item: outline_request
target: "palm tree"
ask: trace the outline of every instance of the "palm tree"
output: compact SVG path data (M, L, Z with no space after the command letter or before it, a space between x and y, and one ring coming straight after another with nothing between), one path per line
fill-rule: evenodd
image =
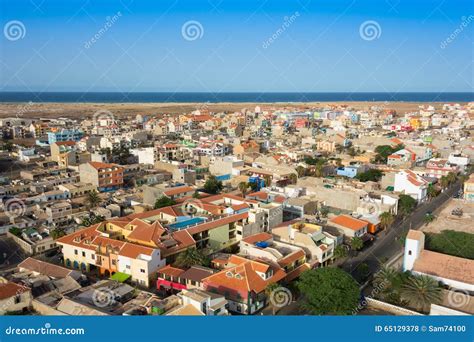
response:
M392 225L395 220L394 215L388 212L384 212L379 215L380 223L384 230L388 228Z
M244 199L247 192L248 188L248 184L245 182L240 182L238 185L239 190L241 191L242 197L244 197Z
M449 180L446 176L442 176L440 179L440 184L442 188L442 189L446 189L449 185Z
M317 177L322 177L323 175L323 169L324 165L320 163L317 163L314 168L314 176Z
M413 275L408 278L406 282L402 287L402 295L413 307L422 311L426 312L432 303L438 303L441 301L442 295L441 289L437 281L432 278L428 276L422 275Z
M272 177L269 175L265 175L264 178L265 186L268 187L271 185Z
M195 248L188 248L177 256L175 263L176 266L182 268L188 268L195 265L207 265L209 262L208 258L200 251Z
M363 242L361 238L357 237L353 237L350 242L351 248L353 250L357 251L363 248Z
M433 221L434 221L435 217L433 214L429 213L428 213L424 216L424 220L423 218L425 224L427 225Z
M431 184L428 187L427 191L427 195L430 200L434 198L438 195L438 192L435 187Z
M449 184L450 184L454 183L457 179L457 175L453 172L449 172L446 177L447 177Z
M299 165L296 169L298 176L299 177L303 177L305 174L305 168L303 166Z
M334 250L334 257L337 259L343 258L347 257L348 254L346 248L345 249L343 245L338 245Z
M93 190L88 193L86 197L86 202L88 203L88 207L91 208L93 208L97 206L101 201L101 199L97 192L98 191Z

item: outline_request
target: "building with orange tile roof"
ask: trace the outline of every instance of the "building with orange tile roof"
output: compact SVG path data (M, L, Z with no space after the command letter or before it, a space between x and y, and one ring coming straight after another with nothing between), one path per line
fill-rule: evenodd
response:
M339 215L329 220L328 224L336 228L347 237L351 238L354 237L359 237L361 238L368 233L368 222L363 220L358 219L348 215Z
M427 191L429 183L422 177L409 169L399 171L395 174L394 187L394 191L408 195L412 197L419 202L424 202L427 198Z
M213 293L217 293L225 296L229 303L229 310L241 314L254 314L265 307L268 299L265 293L265 289L271 284L281 281L286 275L283 269L278 266L269 264L262 261L249 260L232 254L228 262L229 267L215 274L203 279L203 285L205 290Z
M86 183L92 184L96 186L99 191L111 191L116 190L123 186L124 181L123 178L123 168L115 164L106 163L100 162L87 162L89 163L80 164L79 167L80 178L81 182Z

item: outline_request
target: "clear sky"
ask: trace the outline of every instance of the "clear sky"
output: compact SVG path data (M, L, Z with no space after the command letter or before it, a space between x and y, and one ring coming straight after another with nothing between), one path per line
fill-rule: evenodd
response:
M167 91L232 92L236 91L277 92L350 92L473 91L473 57L474 9L472 0L372 0L301 0L297 1L217 0L0 0L0 23L3 34L0 38L0 91Z

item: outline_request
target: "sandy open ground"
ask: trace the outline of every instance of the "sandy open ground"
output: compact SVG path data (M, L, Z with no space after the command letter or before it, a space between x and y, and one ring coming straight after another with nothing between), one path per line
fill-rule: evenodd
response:
M277 108L288 107L308 108L321 107L327 105L347 105L355 109L367 109L372 106L378 106L387 109L393 109L400 113L416 111L421 104L426 105L430 104L437 108L441 108L443 103L385 102L313 102L309 103L212 103L208 104L198 103L0 103L0 118L10 117L41 118L55 118L60 117L81 118L92 117L98 110L107 110L112 112L117 118L140 114L144 115L175 114L189 113L195 110L203 107L207 108L212 112L232 112L239 111L244 108L253 109L258 105L265 107L273 107Z
M454 230L463 232L474 233L474 203L470 203L460 199L450 199L439 213L435 213L436 219L429 224L422 227L423 232L438 233L443 230ZM451 215L452 210L456 208L463 208L463 216L459 217Z

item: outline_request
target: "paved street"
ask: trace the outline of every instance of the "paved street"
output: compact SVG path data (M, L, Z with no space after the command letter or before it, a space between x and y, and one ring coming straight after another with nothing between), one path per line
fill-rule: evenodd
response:
M433 200L418 207L411 216L401 221L396 221L394 225L385 232L381 232L378 236L374 244L362 251L355 257L349 259L344 262L342 266L344 270L353 274L357 274L357 268L360 264L365 263L369 266L371 275L380 269L380 265L402 251L402 245L399 239L404 236L409 229L419 229L424 223L424 218L427 212L435 212L439 209L457 192L461 189L460 181L452 186Z

